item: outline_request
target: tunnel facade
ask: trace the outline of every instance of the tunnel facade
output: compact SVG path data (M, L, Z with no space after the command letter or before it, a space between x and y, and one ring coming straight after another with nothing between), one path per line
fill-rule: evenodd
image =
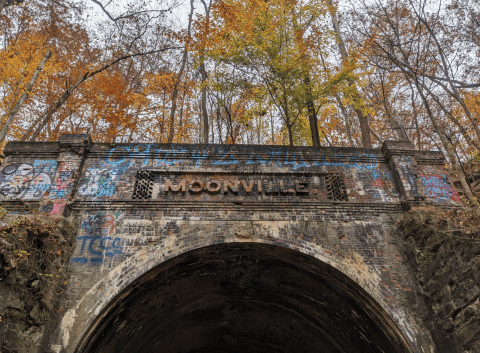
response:
M436 352L426 320L425 306L416 292L415 278L403 253L403 241L396 232L396 221L404 210L429 204L459 206L460 201L445 170L442 153L415 151L409 143L388 141L379 149L153 144L93 144L87 135L62 135L59 141L50 143L9 143L5 149L6 159L0 172L0 196L6 208L20 210L24 202L38 203L39 212L70 217L79 224L76 244L69 266L70 277L60 311L52 319L42 342L46 351L58 352L289 352Z

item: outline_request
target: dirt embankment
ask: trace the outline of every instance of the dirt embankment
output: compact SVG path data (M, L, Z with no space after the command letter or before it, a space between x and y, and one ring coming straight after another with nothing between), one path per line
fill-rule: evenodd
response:
M429 317L425 319L440 352L480 353L480 209L464 209L442 210L432 208L428 209L411 211L407 213L400 223L400 230L404 236L406 252L412 267L416 272L420 291L423 296L430 311Z
M4 210L0 208L0 266L0 352L36 352L42 336L47 318L58 310L59 299L62 294L66 280L66 268L74 247L75 227L64 217L41 215L6 215Z

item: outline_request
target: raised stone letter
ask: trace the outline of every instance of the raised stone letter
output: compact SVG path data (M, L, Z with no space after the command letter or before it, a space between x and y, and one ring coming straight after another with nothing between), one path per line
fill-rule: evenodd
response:
M204 188L203 183L199 180L194 180L190 182L188 186L189 191L193 192L194 193L198 193L205 189Z
M215 194L219 192L221 188L221 186L220 182L216 181L209 181L211 182L207 182L206 187L207 191L212 194Z
M289 188L284 186L284 184L283 180L279 180L279 186L280 192L281 194L285 194L287 195L295 193L295 190Z
M295 182L296 186L296 193L299 194L309 194L309 186L307 182L301 182L297 181Z
M241 180L242 187L243 187L246 193L250 193L252 190L255 183L255 180L251 180L248 186L245 180Z
M238 193L238 180L234 180L236 181L224 181L224 193L226 194L228 193L228 189L230 189L230 191L234 193Z
M264 182L266 186L265 194L268 195L278 195L278 187L273 183L275 182L264 180Z
M166 179L165 186L165 193L166 193L170 190L174 192L177 192L181 189L184 194L186 191L186 182L185 180L181 180L181 181L178 185L174 185L171 181L170 179Z

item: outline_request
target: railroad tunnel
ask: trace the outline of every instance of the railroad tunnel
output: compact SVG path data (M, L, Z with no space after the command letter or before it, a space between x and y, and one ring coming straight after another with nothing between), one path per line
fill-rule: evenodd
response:
M188 252L167 261L148 272L125 288L102 312L87 331L77 347L76 353L113 353L160 352L164 353L271 352L299 353L306 352L338 353L395 352L412 352L404 337L388 315L368 293L341 272L311 256L279 246L254 243L231 243L209 246Z

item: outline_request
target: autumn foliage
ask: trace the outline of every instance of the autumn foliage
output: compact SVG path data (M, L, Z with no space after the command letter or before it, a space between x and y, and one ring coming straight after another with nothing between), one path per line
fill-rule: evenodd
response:
M97 142L136 142L237 143L377 147L387 139L411 141L418 150L442 150L468 196L468 174L463 166L477 157L480 150L480 20L480 5L470 0L451 0L445 3L423 0L352 1L339 6L331 0L212 0L124 2L123 6L112 2L67 0L60 3L49 0L34 0L30 2L11 3L0 12L2 43L0 47L0 111L3 117L0 133L1 143L11 140L52 141L61 133L89 133Z

